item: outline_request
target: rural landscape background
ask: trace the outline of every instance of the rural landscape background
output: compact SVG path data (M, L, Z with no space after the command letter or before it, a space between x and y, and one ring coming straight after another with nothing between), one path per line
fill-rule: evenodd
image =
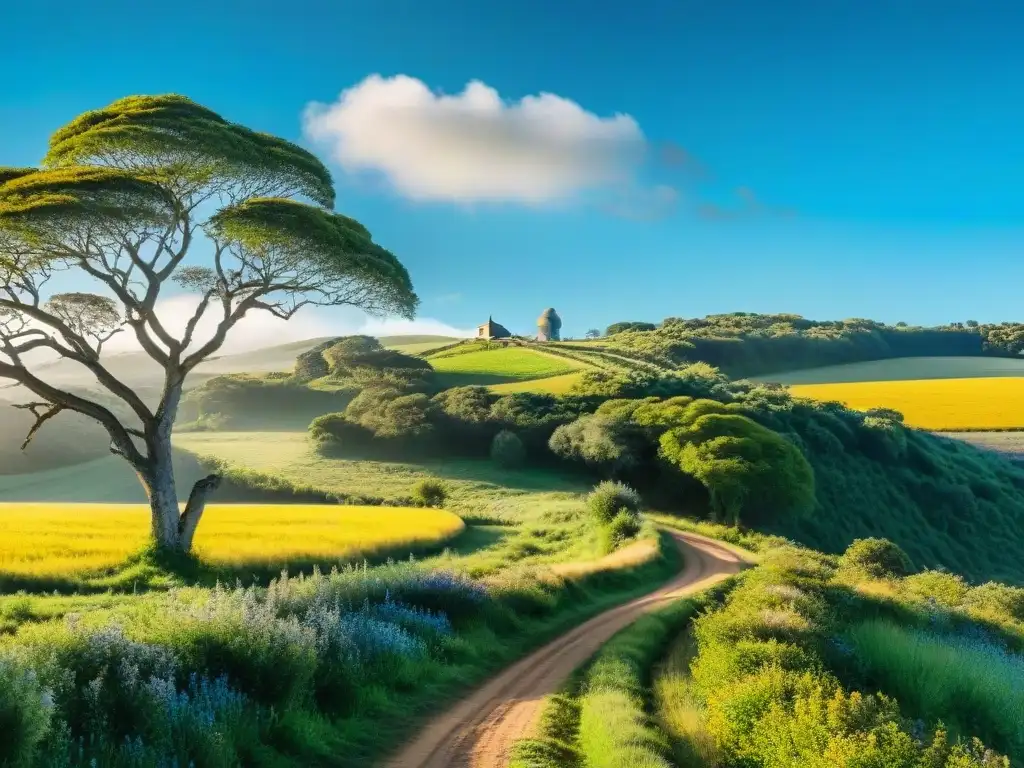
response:
M642 2L598 12L577 2L484 8L452 0L432 4L220 3L179 9L189 31L129 62L113 43L168 24L167 13L112 0L88 9L62 2L0 11L0 24L21 31L0 56L13 77L0 104L0 768L201 768L311 766L415 768L1003 768L1024 765L1024 323L1021 319L1020 102L1004 98L1024 75L1019 9L958 3L873 4Z

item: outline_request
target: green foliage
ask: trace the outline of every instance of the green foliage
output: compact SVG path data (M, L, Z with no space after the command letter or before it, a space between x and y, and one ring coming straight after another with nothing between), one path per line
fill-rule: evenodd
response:
M31 622L3 640L0 670L0 755L9 765L117 766L189 763L219 768L243 764L272 765L330 764L348 768L373 764L408 735L412 725L446 699L485 678L497 664L506 663L570 627L665 578L678 564L666 558L628 573L587 576L572 582L541 581L526 573L485 585L454 572L410 562L373 568L350 567L332 573L274 580L268 587L184 589L118 604L113 612L98 608L84 618ZM7 664L11 656L18 658L17 670Z
M508 430L502 430L496 434L492 442L490 453L491 459L499 466L506 468L515 468L520 466L526 461L526 451L522 441L515 433Z
M1024 756L1024 662L1019 655L1011 654L999 643L980 634L960 633L946 634L898 626L890 621L872 620L852 627L845 635L860 663L872 674L882 679L887 690L898 698L902 705L930 722L941 721L958 733L978 735L986 743L1007 753L1015 762Z
M660 439L662 456L702 482L709 490L713 513L735 525L742 520L775 519L802 515L814 507L814 476L812 468L798 448L785 438L744 416L724 413L703 413L688 423L686 414L683 426L670 429ZM697 411L698 401L686 409Z
M657 328L654 324L646 322L625 321L611 324L607 328L605 332L605 336L612 336L621 333L631 331L653 331Z
M285 198L250 198L242 203L223 209L212 218L209 225L211 233L220 239L238 244L249 251L258 252L269 247L297 273L296 282L306 292L321 296L326 303L337 304L351 302L354 286L358 286L359 306L371 313L413 317L418 303L407 271L393 254L373 242L368 231L353 219Z
M634 466L641 461L644 442L639 430L627 419L611 417L600 412L592 415L585 415L574 421L556 428L549 441L549 449L559 458L575 460L604 469L613 474Z
M875 538L855 539L847 549L840 560L842 566L876 579L908 576L915 570L912 562L905 552L897 545L885 539Z
M604 481L594 488L587 498L587 507L594 519L601 524L608 524L622 511L629 513L637 514L641 511L643 503L639 493L632 488L620 482Z
M340 340L339 338L331 338L298 355L294 368L294 377L301 382L308 382L326 376L330 371L327 361L322 354Z
M38 745L51 729L52 701L52 692L43 689L36 675L9 658L0 657L0 733L4 734L0 742L0 765L12 768L28 767L35 764L33 759Z
M606 552L611 552L628 542L636 538L642 530L642 519L637 512L623 508L600 530L602 550Z
M141 178L128 171L105 167L68 166L13 176L0 184L0 232L6 232L37 246L51 242L55 238L54 227L60 227L63 232L55 237L76 234L102 222L109 226L122 226L126 223L157 227L167 224L171 219L173 200L166 190L154 181ZM22 256L17 263L26 264Z
M289 142L230 123L214 112L182 96L169 94L156 96L131 96L117 100L104 108L84 113L52 135L45 162L49 167L85 164L113 156L131 156L136 163L155 175L184 177L194 183L207 181L218 176L234 180L262 176L279 177L286 186L326 207L335 204L331 175L314 155Z
M296 380L233 374L214 377L187 392L183 398L179 413L179 421L199 428L214 420L218 429L234 429L301 428L320 415L338 411L346 406L351 397L349 393L342 391L335 392L312 389Z
M941 725L919 733L922 727L905 717L894 699L880 694L870 695L844 687L840 679L826 669L822 652L844 621L856 621L856 609L865 607L851 594L835 587L836 568L830 558L805 550L783 546L764 555L760 568L745 576L722 610L700 616L693 625L698 651L691 668L696 691L706 707L706 725L726 765L757 765L766 767L860 765L893 768L968 768L1009 767L1009 760L987 751L977 739L958 743ZM930 714L945 720L952 712L947 708Z
M446 485L442 481L431 478L427 478L416 483L413 488L412 495L413 500L422 506L438 508L443 507L448 495L448 490Z

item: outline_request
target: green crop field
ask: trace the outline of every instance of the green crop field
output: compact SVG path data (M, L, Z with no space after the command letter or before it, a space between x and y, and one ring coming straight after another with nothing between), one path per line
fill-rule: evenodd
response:
M772 382L788 385L939 379L953 379L1024 376L1024 359L985 357L904 357L806 369L752 377L756 381Z
M580 369L584 365L574 361L545 354L539 351L519 347L497 348L447 356L431 358L430 362L447 386L458 386L474 384L489 385L564 375Z

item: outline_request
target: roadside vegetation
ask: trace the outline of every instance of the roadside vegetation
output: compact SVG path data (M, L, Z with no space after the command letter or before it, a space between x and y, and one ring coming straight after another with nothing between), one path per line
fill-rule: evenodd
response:
M98 601L87 611L61 620L35 621L32 599L0 600L4 614L17 625L14 633L0 641L6 685L0 693L5 722L14 723L0 749L8 765L146 765L172 762L223 765L329 764L363 767L409 733L413 717L435 711L438 703L555 634L669 576L677 566L672 547L661 557L635 569L595 572L573 579L515 569L482 581L427 563L408 563L276 579L266 587L179 589L104 606Z
M537 736L517 742L509 765L514 768L669 768L670 743L649 715L651 709L650 674L652 667L675 635L683 629L697 612L713 604L732 587L732 582L726 582L693 598L678 600L667 607L645 616L617 634L582 668L566 684L562 691L548 699L542 712Z

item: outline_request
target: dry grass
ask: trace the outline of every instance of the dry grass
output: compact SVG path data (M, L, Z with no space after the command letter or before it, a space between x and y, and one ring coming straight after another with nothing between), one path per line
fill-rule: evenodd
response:
M441 542L462 531L464 524L458 516L441 510L410 508L321 505L224 505L210 505L198 529L195 545L197 555L206 563L233 566L286 564L293 559L347 560L411 546L421 546ZM0 504L0 573L38 577L52 577L93 573L116 567L146 544L149 526L149 511L144 505L116 504L9 504Z
M660 552L658 539L653 537L636 541L596 560L591 561L560 563L551 566L552 571L561 576L574 578L603 571L632 568L650 562L659 556Z
M975 378L885 381L798 385L789 388L794 395L821 400L839 401L859 411L881 406L903 412L907 424L931 430L956 429L1001 429L1024 426L1024 378L1012 377Z

